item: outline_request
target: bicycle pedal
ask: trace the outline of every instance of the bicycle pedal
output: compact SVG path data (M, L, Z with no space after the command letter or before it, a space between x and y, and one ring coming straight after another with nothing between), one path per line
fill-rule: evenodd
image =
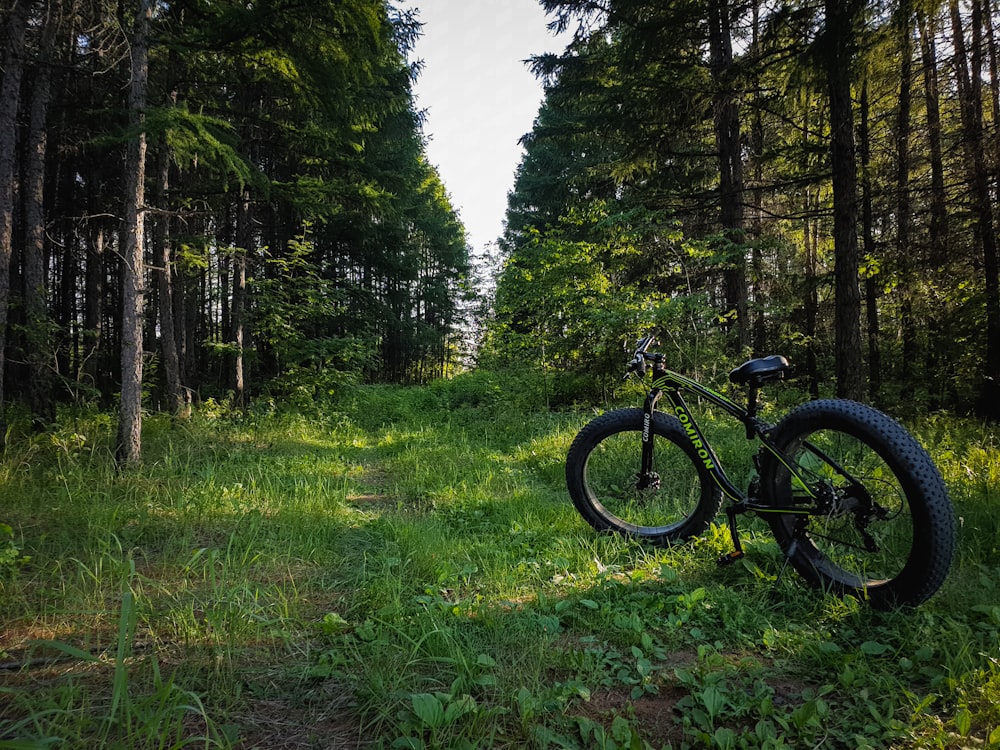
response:
M733 551L720 557L717 562L720 567L729 565L745 557L744 551Z

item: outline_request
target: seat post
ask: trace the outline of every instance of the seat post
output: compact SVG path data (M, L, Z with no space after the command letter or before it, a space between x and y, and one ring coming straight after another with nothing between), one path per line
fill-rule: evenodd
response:
M748 389L747 416L745 421L746 437L748 440L752 440L756 434L753 427L754 420L756 420L758 403L757 404L758 390L758 386L756 382L750 382Z

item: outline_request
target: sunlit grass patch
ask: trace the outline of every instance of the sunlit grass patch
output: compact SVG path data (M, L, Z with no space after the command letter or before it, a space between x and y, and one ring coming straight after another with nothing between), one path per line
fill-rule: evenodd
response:
M272 408L241 414L218 408L181 425L162 418L149 419L145 464L120 474L110 461L110 419L76 416L53 434L10 447L0 461L0 508L18 559L0 573L4 689L0 697L0 740L59 740L68 746L152 746L152 722L161 721L163 742L213 747L280 746L280 741L413 747L589 747L601 742L714 746L963 747L986 742L997 733L999 609L995 515L996 441L992 431L938 418L918 427L947 479L963 523L959 562L941 594L918 610L878 614L856 599L829 597L806 587L784 563L766 523L740 518L747 558L722 569L715 562L732 545L722 517L698 540L661 549L591 530L566 496L563 461L572 436L592 414L504 408L501 382L480 378L488 392L477 398L468 383L431 389L357 388L344 400L303 415ZM124 611L130 611L127 668L131 725L113 704ZM743 432L706 421L725 454L744 450Z

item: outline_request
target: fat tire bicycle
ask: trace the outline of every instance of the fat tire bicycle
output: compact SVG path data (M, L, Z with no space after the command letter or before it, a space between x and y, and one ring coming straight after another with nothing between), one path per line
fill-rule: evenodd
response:
M735 519L750 512L766 520L788 563L809 583L839 595L850 594L869 601L873 607L917 606L935 593L946 578L956 547L955 517L945 483L926 450L896 421L868 405L833 398L802 403L773 425L758 418L758 390L766 384L783 379L790 366L787 358L777 355L749 360L729 373L730 382L748 388L746 408L687 377L667 369L664 354L647 352L656 339L650 335L638 341L626 375L644 377L650 362L653 381L643 407L612 410L587 423L573 440L566 459L566 483L575 508L594 529L638 538L661 546L701 536L720 511L724 500L733 550L718 561L726 564L744 557ZM742 423L748 440L760 441L753 459L755 474L746 493L734 486L684 398L682 391L716 405ZM670 404L667 411L656 410L662 396Z

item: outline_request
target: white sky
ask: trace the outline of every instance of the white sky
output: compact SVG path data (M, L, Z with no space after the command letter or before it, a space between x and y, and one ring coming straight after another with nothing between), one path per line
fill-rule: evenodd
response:
M398 8L419 8L419 19L423 24L422 35L415 47L415 57L425 62L415 88L417 108L428 110L424 133L429 136L428 160L437 167L454 206L459 212L474 251L478 253L501 234L507 198L522 151L517 140L530 131L542 97L542 88L523 61L546 51L561 52L570 35L557 39L547 30L548 19L537 0L398 0Z

